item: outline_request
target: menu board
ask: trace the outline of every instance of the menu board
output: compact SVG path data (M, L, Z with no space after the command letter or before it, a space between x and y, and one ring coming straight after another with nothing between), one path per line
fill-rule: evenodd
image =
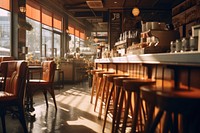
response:
M121 11L118 11L114 12L110 12L110 45L111 49L113 48L115 44L118 40L120 35L121 32L122 34L121 26L122 28L122 13Z

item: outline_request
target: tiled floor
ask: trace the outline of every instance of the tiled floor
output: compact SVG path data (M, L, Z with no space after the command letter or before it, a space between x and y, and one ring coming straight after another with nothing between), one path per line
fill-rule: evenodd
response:
M48 110L44 101L43 93L39 93L34 96L34 100L35 104L34 103L35 110L34 114L36 115L36 120L34 121L27 120L27 124L28 130L31 133L101 133L102 131L103 120L99 120L97 117L97 112L93 112L94 106L94 104L90 104L90 89L87 82L83 83L74 85L65 85L64 89L57 89L55 90L58 109L56 112L55 110L52 99L49 97L50 98L49 102L49 106ZM14 118L13 118L9 115L6 116L6 120L7 132L10 133L23 133L23 131L20 123L19 123L18 119ZM110 132L110 122L106 122L109 124L107 124L105 132L108 133ZM2 129L0 129L0 133L1 131L2 133ZM0 128L1 128L1 122L0 124Z

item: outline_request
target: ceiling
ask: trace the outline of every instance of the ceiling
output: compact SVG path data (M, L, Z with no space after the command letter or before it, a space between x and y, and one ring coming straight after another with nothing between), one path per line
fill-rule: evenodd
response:
M171 10L172 8L173 7L183 1L185 0L54 0L56 1L62 5L65 10L65 11L78 20L82 22L87 25L91 25L96 28L98 28L95 26L97 26L104 30L104 27L106 31L107 30L108 18L108 11L114 9L131 9L135 6L138 6L142 12L142 10Z

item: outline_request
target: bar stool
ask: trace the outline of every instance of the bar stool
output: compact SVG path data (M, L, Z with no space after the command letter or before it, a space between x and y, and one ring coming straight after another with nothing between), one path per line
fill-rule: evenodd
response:
M131 77L115 77L114 76L113 81L115 88L116 93L115 96L114 101L113 114L112 123L112 127L111 131L112 133L117 132L116 128L117 129L119 128L120 120L121 117L117 117L119 116L117 115L121 116L121 114L123 110L124 94L125 94L123 90L123 80L133 79L137 79L139 78ZM119 113L119 108L121 108L121 109ZM109 94L112 95L112 92ZM120 101L118 100L121 99ZM108 106L107 108L109 108Z
M93 101L94 94L96 91L97 85L97 81L96 72L104 71L105 70L94 69L96 70L91 70L90 72L92 75L93 78L92 81L93 79L92 84L91 96L90 103L94 102Z
M127 74L105 74L103 75L107 77L107 82L108 86L107 84L108 88L106 90L106 97L105 104L106 102L105 107L105 111L104 120L102 132L104 132L106 123L107 122L107 118L109 111L112 112L113 112L114 107L111 108L110 105L111 107L111 100L113 100L113 102L112 102L113 104L116 98L114 97L116 97L114 91L114 86L115 88L113 80L115 77L127 77L127 79L129 75Z
M155 80L149 79L134 79L132 80L123 80L123 90L127 95L127 100L126 100L124 116L122 129L122 133L125 133L127 124L127 121L129 113L129 109L133 109L132 108L131 104L132 105L134 106L134 110L132 111L131 112L132 120L131 133L136 132L136 128L138 120L138 114L140 114L140 87L144 85L148 85L155 84ZM132 104L132 94L134 94L134 101ZM142 131L142 127L139 127L138 130ZM119 106L119 111L117 112L121 112L121 108ZM120 100L123 100L123 96L124 96L123 94ZM140 119L140 126L141 124L142 119ZM118 115L119 117L122 115ZM119 118L118 119L119 121Z
M156 103L156 91L162 91L155 88L150 89L142 86L141 88L140 86L140 96L141 102L145 101L145 111L143 113L145 124L145 126L144 133L147 133L150 127L151 122L152 124L155 109Z
M102 91L106 84L106 81L103 77L104 74L113 74L116 72L112 72L106 71L108 72L97 72L95 73L96 79L97 85L98 83L96 90L96 99L95 100L94 111L96 111L97 103L99 98L101 98L101 95L100 94L104 93Z
M121 76L126 77L130 76L127 74L120 74L106 73L108 74L103 74L104 82L104 86L103 86L101 91L102 93L101 92L101 96L100 100L101 98L99 113L98 118L101 118L102 112L103 103L104 105L106 104L108 99L108 95L110 90L113 86L113 78L116 77L123 77Z
M156 91L156 106L159 110L154 119L152 124L150 125L148 131L147 129L147 133L154 133L156 130L156 128L165 112L166 112L166 115L163 126L163 132L167 132L170 131L173 133L183 132L184 133L190 133L188 132L195 133L200 132L199 124L200 98L200 90L196 89L186 90L183 89L175 90L172 88L165 87L163 91ZM155 86L145 86L140 88L144 89L142 90L149 89L156 89L161 90L161 89ZM182 120L178 119L179 115L181 115ZM181 125L180 130L178 127Z

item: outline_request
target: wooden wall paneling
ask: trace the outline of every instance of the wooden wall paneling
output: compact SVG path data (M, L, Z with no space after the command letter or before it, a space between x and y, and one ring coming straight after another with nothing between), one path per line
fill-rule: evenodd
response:
M111 63L113 64L108 64L108 71L115 71L113 72L117 73L117 66L116 68L117 64L115 64Z
M97 66L97 70L98 69L102 70L103 68L103 64L99 64L98 62Z
M106 71L108 70L108 64L102 64L102 69Z
M192 68L190 72L190 85L192 90L192 88L199 89L200 89L199 86L200 88L200 79L199 78L200 72L198 68Z
M132 70L133 65L132 64L128 64L128 66L127 73L128 73L130 77L132 77L133 69Z

